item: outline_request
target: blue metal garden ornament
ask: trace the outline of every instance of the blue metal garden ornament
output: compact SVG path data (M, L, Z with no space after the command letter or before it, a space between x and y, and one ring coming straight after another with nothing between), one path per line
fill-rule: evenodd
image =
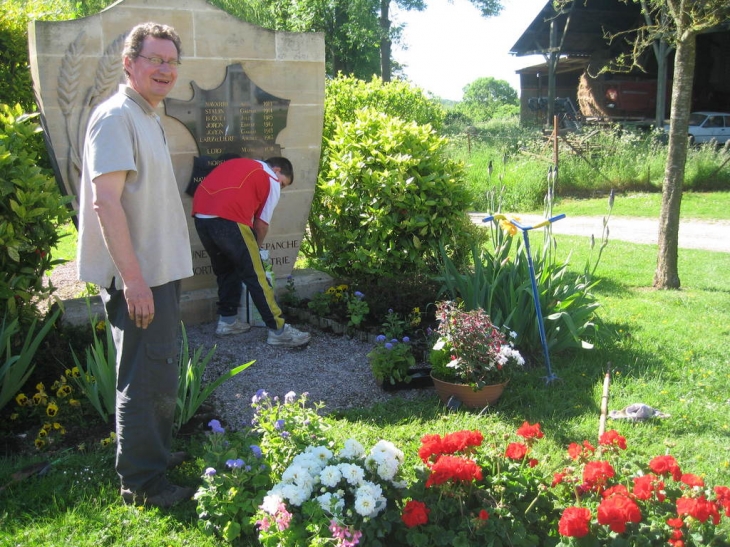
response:
M528 231L543 227L559 220L565 218L566 214L557 215L531 226L527 226L520 224L517 220L509 218L502 214L494 214L483 219L483 222L488 222L494 220L508 222L514 226L522 232L526 250L531 281L533 298L537 317L539 333L544 354L547 371L547 375L545 378L546 384L559 379L552 371L549 354L539 295L531 252Z

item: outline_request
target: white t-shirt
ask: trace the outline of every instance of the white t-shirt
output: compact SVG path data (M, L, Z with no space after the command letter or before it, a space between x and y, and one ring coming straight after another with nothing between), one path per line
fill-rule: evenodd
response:
M192 276L192 260L187 223L164 132L158 116L148 102L129 86L122 85L117 93L98 107L91 116L86 133L80 191L80 214L77 261L79 279L107 288L115 276L119 281L119 275L105 244L97 214L93 209L93 180L103 174L118 171L127 171L127 178L120 201L127 217L132 243L146 283L151 287Z

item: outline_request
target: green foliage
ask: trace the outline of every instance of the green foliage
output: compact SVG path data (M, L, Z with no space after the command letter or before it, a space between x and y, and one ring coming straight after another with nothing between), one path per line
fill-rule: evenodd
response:
M5 354L4 360L0 362L0 410L6 405L24 385L35 368L34 357L39 346L49 331L53 326L61 311L57 309L44 323L40 330L36 334L35 330L37 320L33 320L23 336L24 342L20 348L14 347L14 340L20 333L19 320L15 318L8 321L7 315L0 326L0 349L4 350Z
M354 293L348 293L346 296L346 302L348 321L348 326L357 328L362 324L369 313L369 305L365 299L365 295L359 291L355 291Z
M116 413L116 349L112 338L111 325L106 321L98 321L89 314L93 337L93 344L85 350L86 363L85 367L72 349L72 355L76 369L71 376L74 382L98 413L104 423L108 423L110 418ZM96 332L104 330L105 336L102 340ZM91 315L91 307L87 300L88 311Z
M457 105L456 110L463 113L475 122L482 122L497 117L505 117L519 114L519 101L517 93L506 81L496 79L492 77L484 77L476 80L467 85L464 89L463 101Z
M542 209L547 186L546 177L553 161L553 147L539 131L519 126L518 118L494 119L489 122L466 126L452 116L446 130L451 136L450 156L466 165L467 185L473 197L470 210L493 212L489 196L495 193L501 193L502 212L522 212ZM599 128L588 126L581 132L571 134L569 138L581 153L576 153L566 144L560 146L559 157L560 172L556 186L556 197L586 198L607 195L612 189L616 192L660 192L664 176L667 148L656 133L617 125ZM730 170L726 169L727 148L702 145L688 149L683 189L695 191L714 191L730 189Z
M53 249L60 240L59 227L68 221L70 213L66 206L71 197L61 197L53 179L45 176L36 164L38 159L29 144L40 128L31 121L32 116L24 114L19 106L11 108L0 104L0 250L0 312L12 318L19 317L21 324L26 324L38 315L37 305L39 300L46 298L54 291L53 287L44 285L42 275L60 262L52 258Z
M331 314L330 306L332 302L331 295L323 291L321 292L315 293L307 304L307 306L313 313L319 317L325 317Z
M13 105L20 104L22 109L28 112L36 110L36 105L31 78L29 63L28 36L28 23L35 20L68 20L93 14L108 6L114 0L85 0L78 2L71 0L3 0L0 4L0 102Z
M216 350L216 346L212 347L204 357L202 357L203 347L197 348L191 356L185 325L181 323L182 335L181 350L179 356L178 392L176 410L174 422L175 431L177 431L193 417L198 409L221 384L252 365L255 361L242 364L222 374L214 381L202 388L202 382L205 371Z
M459 164L448 159L445 154L446 142L429 127L391 117L373 110L358 111L355 121L339 125L330 143L328 162L321 174L319 183L320 207L310 215L310 229L315 222L318 231L327 235L322 265L334 273L357 281L380 276L395 277L435 267L438 253L437 242L442 239L450 247L469 221L463 213L470 198L460 183L464 172Z
M404 336L400 341L397 337L389 338L381 334L376 337L375 345L367 355L373 375L378 382L394 384L398 382L410 382L410 377L407 371L416 364L409 338Z
M233 0L212 0L211 3L239 18L262 27L274 30L296 32L320 32L324 34L325 44L325 62L327 74L333 76L341 72L364 78L380 73L380 30L376 6L371 0L340 0L328 2L322 2L318 0L248 0L244 2Z
M449 298L462 300L466 310L481 308L486 311L496 325L501 325L516 333L515 345L526 354L539 354L541 342L532 293L531 280L527 253L522 236L503 220L502 225L495 219L489 228L492 242L491 247L472 247L473 265L469 271L462 273L444 253L442 276ZM595 335L597 319L595 313L598 303L591 291L595 285L587 275L577 276L568 273L568 262L558 262L554 250L555 243L549 228L545 228L542 247L532 248L534 269L549 350L556 352L570 348L592 347L587 340Z
M262 451L257 445L258 439L250 431L226 432L217 420L212 420L208 425L213 429L208 435L205 447L204 463L205 467L202 478L202 484L195 495L200 528L208 534L218 536L230 543L242 536L250 536L253 530L245 525L257 511L265 493L272 485L269 466L262 458Z
M359 111L370 108L393 117L423 125L429 124L434 130L439 131L442 127L446 112L438 101L427 96L423 90L404 81L399 80L384 82L377 76L368 81L345 75L340 74L326 82L325 107L325 116L323 138L325 142L334 137L336 125L347 122L354 122Z
M324 174L330 167L330 152L336 131L340 131L343 124L354 123L361 112L367 109L375 109L384 114L421 125L429 125L438 132L443 123L445 111L438 101L428 97L422 90L402 81L385 82L374 76L369 82L340 74L337 77L326 82L325 108L322 147L319 177L310 212L308 231L305 235L302 251L308 259L318 259L329 249L328 242L329 233L321 223L321 219L330 212L324 208L322 192L320 186L326 182ZM410 153L404 149L402 153Z

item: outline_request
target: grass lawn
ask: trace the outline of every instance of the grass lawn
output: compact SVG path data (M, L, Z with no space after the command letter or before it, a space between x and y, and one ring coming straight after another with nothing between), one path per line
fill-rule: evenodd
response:
M611 371L610 408L615 410L640 401L670 414L670 418L640 423L609 420L608 426L626 437L632 460L645 464L656 455L673 454L685 472L700 475L710 486L730 484L730 278L730 254L679 249L679 272L683 285L679 291L656 291L650 288L656 262L657 246L610 241L596 274L601 281L595 291L599 298L603 338L594 350L551 355L552 368L560 380L545 385L545 369L538 366L510 385L497 406L483 414L445 409L434 397L417 403L395 399L387 404L328 415L335 440L354 436L366 446L381 438L392 441L405 453L407 463L415 464L421 435L477 428L492 436L514 431L524 420L540 423L545 435L534 456L557 470L563 465L566 445L586 439L596 444L605 371ZM221 541L203 534L196 526L195 502L188 502L170 511L142 510L121 505L111 450L72 451L49 456L53 464L45 475L18 482L0 492L0 546L100 546L125 544L154 547L186 545L201 547L226 545ZM175 448L188 450L199 458L174 471L172 478L182 484L196 484L202 472L202 437L177 438ZM685 195L682 216L701 218L720 207L710 218L730 218L730 193L721 193L708 205ZM571 266L580 272L590 250L586 237L557 236L559 252L572 252ZM13 472L47 455L8 456L0 460L0 486L9 483ZM577 203L561 202L554 210L575 215L606 213L606 200L588 200ZM627 215L644 216L658 204L653 196L635 199L641 206ZM722 528L730 538L727 517Z

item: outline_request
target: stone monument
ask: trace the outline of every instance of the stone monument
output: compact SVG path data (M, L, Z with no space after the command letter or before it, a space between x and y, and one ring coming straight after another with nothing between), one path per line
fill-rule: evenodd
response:
M323 125L325 81L324 40L322 33L294 33L269 31L238 19L203 0L121 0L98 14L74 21L34 21L29 26L30 65L43 128L59 186L64 194L77 196L86 125L93 109L117 90L118 84L124 82L121 54L126 33L139 22L153 21L173 26L183 40L178 82L158 111L167 135L177 181L186 210L189 214L192 198L185 192L198 176L231 154L260 159L279 154L292 160L295 171L295 184L283 190L266 242L275 277L281 281L291 274L306 226L317 177ZM212 319L215 307L215 281L208 258L189 219L195 276L183 281L183 318L195 322Z

